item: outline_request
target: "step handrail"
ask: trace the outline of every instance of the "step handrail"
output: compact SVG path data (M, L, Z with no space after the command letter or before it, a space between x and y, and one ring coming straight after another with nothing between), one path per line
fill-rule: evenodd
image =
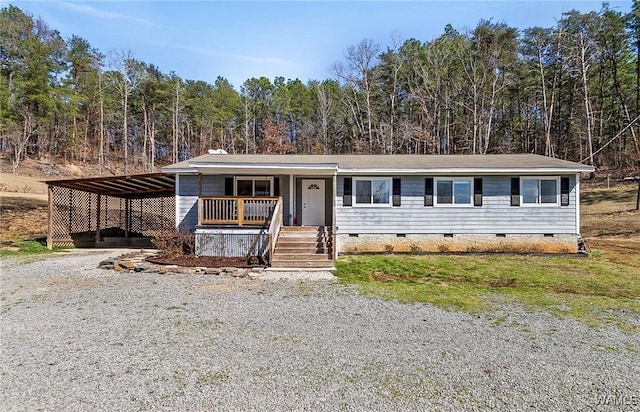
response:
M269 260L271 263L280 231L283 221L283 214L282 197L278 197L272 216L271 222L270 222L268 234L269 234Z

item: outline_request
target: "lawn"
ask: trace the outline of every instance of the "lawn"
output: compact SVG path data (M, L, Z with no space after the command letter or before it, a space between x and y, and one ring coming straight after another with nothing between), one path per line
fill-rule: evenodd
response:
M588 189L583 191L582 215L583 233L590 248L589 257L555 256L535 256L500 254L488 255L396 255L352 256L341 258L337 263L337 275L343 283L359 285L363 292L405 302L424 302L451 309L477 313L491 311L504 302L518 303L533 309L544 310L560 316L569 316L593 326L612 325L628 331L640 332L640 212L634 210L636 189L635 185L623 185L612 189Z

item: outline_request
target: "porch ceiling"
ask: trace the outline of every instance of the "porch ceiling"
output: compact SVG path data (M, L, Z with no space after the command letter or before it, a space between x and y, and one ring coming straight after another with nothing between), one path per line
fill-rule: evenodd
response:
M175 196L175 175L160 173L145 174L86 178L60 180L50 180L44 182L49 186L55 186L104 195L123 198L141 198Z

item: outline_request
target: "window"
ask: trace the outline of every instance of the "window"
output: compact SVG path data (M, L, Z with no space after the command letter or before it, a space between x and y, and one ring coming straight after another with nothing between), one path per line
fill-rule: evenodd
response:
M523 205L558 205L559 191L559 185L558 178L521 178L521 197Z
M236 196L246 197L263 196L272 196L273 192L273 178L267 177L236 177Z
M435 205L444 206L473 206L473 198L472 194L473 180L472 178L438 178L436 181L436 194Z
M354 178L355 182L355 204L363 206L391 206L391 195L390 197L391 182L391 178Z

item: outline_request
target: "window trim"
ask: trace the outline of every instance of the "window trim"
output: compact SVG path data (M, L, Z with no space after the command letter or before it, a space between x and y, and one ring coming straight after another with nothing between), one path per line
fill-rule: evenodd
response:
M520 176L520 207L556 207L560 206L560 202L561 200L560 195L561 191L560 184L560 176ZM541 196L540 183L543 180L550 180L556 181L556 201L553 203L540 203ZM525 180L534 180L538 182L538 188L537 203L524 203L524 194L523 185Z
M361 177L353 177L352 180L352 207L371 207L375 208L384 207L392 207L393 201L393 177L381 176L363 176ZM382 180L387 181L388 195L388 203L357 203L357 181L373 181L375 180Z
M474 177L434 177L433 198L433 206L436 207L465 208L474 208ZM452 198L452 203L440 203L438 193L438 185L440 181L452 181L452 191L456 181L465 181L469 183L469 202L462 204L456 204L454 198L454 193L451 194Z
M271 176L234 176L234 196L238 197L238 180L252 180L252 195L248 197L273 197L274 191L274 178ZM255 181L269 181L269 195L265 196L255 196Z

